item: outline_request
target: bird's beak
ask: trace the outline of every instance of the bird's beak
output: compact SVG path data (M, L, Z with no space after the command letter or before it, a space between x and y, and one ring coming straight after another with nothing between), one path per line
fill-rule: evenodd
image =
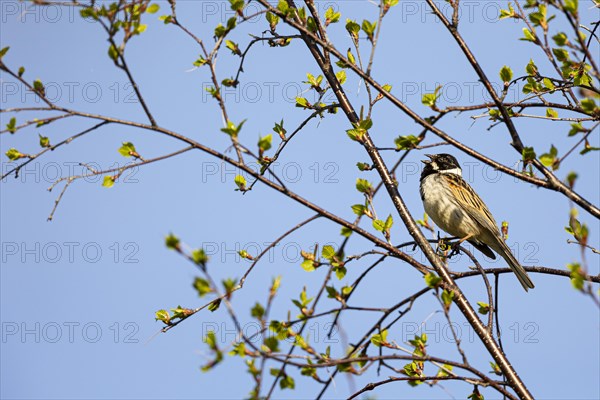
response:
M434 155L429 154L425 154L426 157L430 158L430 160L421 160L425 165L430 164L433 160Z

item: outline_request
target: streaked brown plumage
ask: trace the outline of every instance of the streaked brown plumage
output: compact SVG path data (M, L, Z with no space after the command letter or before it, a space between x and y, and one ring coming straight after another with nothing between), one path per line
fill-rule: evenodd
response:
M455 158L448 154L439 154L437 155L426 155L431 159L423 161L426 165L421 176L420 191L425 210L435 223L439 227L448 233L463 240L467 240L483 253L491 258L495 258L493 251L502 256L516 275L525 290L534 287L533 283L523 268L514 256L502 238L496 222L488 208L482 200L467 182L462 178L460 166Z

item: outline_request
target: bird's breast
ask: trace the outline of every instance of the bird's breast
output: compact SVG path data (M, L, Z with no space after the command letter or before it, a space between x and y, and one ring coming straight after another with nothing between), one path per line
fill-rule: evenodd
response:
M462 209L449 188L445 187L441 176L437 174L433 174L424 178L421 182L420 187L420 192L425 211L437 226L451 235L463 238L471 234L476 234L480 231L478 224Z

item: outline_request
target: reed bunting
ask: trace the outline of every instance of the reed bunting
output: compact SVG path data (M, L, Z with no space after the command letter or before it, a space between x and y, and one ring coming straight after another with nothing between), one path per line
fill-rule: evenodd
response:
M425 165L420 178L420 193L426 213L430 216L436 225L448 233L459 238L461 243L466 240L488 257L496 259L492 249L504 258L526 291L535 287L526 272L514 256L504 241L498 228L497 224L488 208L478 195L462 177L462 170L456 158L448 154L438 154L436 155L425 155L431 159L422 161Z

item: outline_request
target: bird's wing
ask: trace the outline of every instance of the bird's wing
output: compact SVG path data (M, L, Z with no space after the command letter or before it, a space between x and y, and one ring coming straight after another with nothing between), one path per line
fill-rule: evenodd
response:
M492 259L496 259L496 256L492 250L485 244L481 242L473 240L468 240L469 244L470 243L477 249L488 257Z
M444 174L443 176L446 180L452 194L460 205L463 210L483 228L495 237L499 238L500 234L497 223L488 208L482 200L472 188L461 176L454 174Z

